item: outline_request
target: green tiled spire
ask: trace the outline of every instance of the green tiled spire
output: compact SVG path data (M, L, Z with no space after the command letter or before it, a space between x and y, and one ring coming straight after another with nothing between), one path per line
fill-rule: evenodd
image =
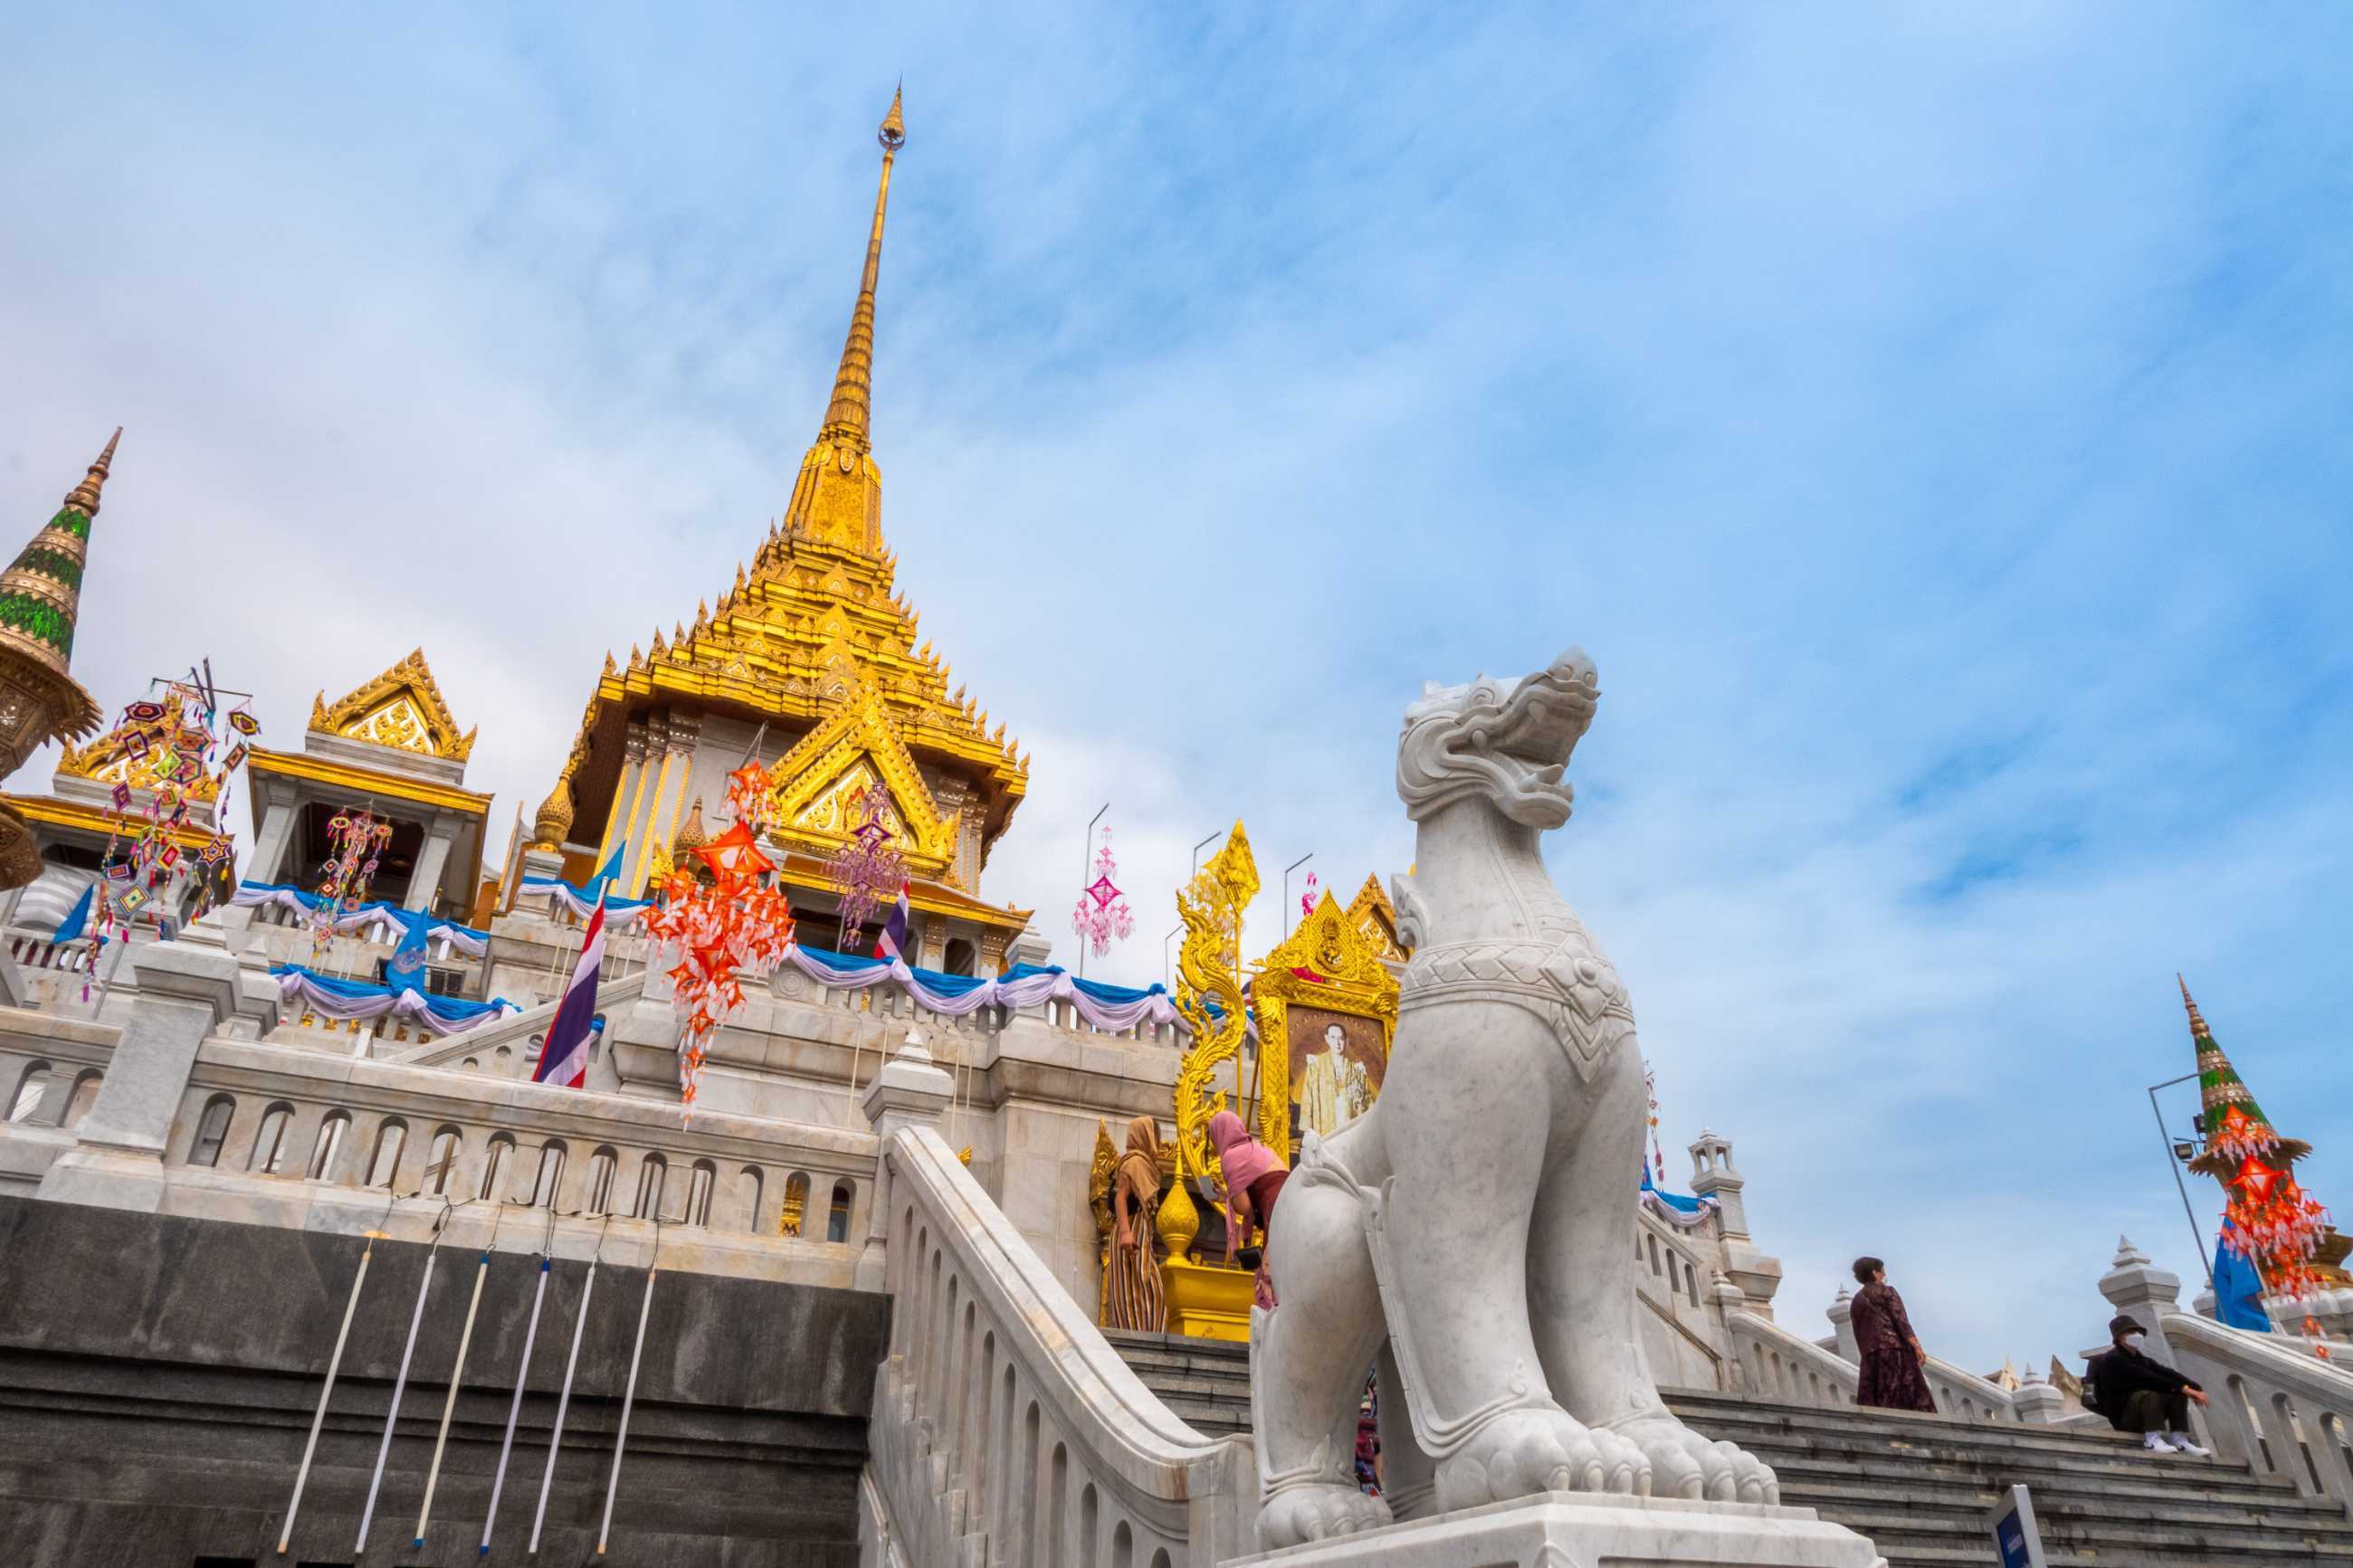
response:
M61 677L69 670L91 521L100 510L101 490L121 431L119 427L81 481L66 497L61 507L0 576L0 644L28 657Z

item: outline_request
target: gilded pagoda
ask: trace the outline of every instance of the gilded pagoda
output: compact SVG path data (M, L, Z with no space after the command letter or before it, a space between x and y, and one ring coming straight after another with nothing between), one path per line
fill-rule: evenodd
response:
M876 297L891 174L905 135L897 97L881 127L881 169L861 281L828 407L783 516L718 596L619 661L608 655L558 781L535 816L533 849L563 855L563 877L583 884L618 853L620 895L639 896L697 815L717 825L726 774L756 754L776 778L781 871L811 942L868 950L871 932L834 932L835 891L827 860L863 822L879 821L909 867L918 963L959 973L995 973L1029 912L991 904L980 896L981 871L1027 790L1029 760L918 635L919 617L894 588L896 558L883 541L880 471L871 449L871 383Z

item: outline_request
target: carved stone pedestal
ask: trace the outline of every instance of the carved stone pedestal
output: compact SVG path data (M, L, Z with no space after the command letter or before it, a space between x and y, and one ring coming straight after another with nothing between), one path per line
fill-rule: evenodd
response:
M1398 1524L1333 1541L1310 1543L1229 1561L1226 1568L1885 1568L1871 1542L1843 1527L1822 1521L1810 1509L1557 1493Z

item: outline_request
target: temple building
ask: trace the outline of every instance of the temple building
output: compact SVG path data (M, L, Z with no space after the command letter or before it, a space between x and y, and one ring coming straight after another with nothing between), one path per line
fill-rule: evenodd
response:
M561 853L564 877L582 883L620 850L619 893L639 897L695 814L714 822L727 773L756 756L776 777L783 875L810 940L871 952L872 931L828 934L839 902L824 862L866 818L877 818L909 867L915 963L963 975L997 973L1029 914L981 897L982 870L1026 792L1029 762L959 683L951 689L949 664L918 636L919 617L894 588L896 558L883 541L881 473L871 447L871 377L876 297L892 165L904 135L897 100L879 132L884 153L864 268L829 402L780 525L773 527L716 598L618 663L608 657L555 788L537 814L534 850Z
M421 648L331 704L320 691L299 752L255 746L248 763L255 845L243 874L247 882L316 887L330 852L329 823L340 809L365 809L392 826L368 890L414 911L434 911L470 920L477 905L490 796L462 787L475 731L460 732L431 674Z

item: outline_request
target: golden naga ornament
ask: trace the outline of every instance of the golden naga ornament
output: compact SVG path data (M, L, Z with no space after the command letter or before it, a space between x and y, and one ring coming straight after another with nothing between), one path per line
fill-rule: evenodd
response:
M1237 1058L1247 1030L1245 1002L1235 960L1242 911L1260 889L1260 879L1242 823L1237 821L1223 849L1176 898L1186 933L1179 951L1176 1006L1192 1032L1192 1042L1180 1063L1174 1096L1176 1181L1159 1211L1155 1227L1172 1261L1185 1258L1199 1228L1199 1215L1188 1194L1187 1177L1215 1174L1216 1158L1207 1146L1206 1129L1210 1118L1228 1105L1227 1091L1210 1087L1219 1068Z

